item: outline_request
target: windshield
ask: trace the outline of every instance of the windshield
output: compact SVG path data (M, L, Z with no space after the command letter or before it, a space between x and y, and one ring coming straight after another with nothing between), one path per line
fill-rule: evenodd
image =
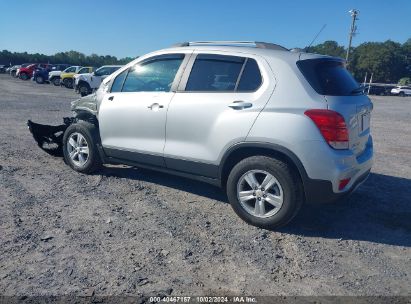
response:
M363 94L363 90L346 68L344 62L330 59L318 58L320 59L311 59L298 61L297 65L304 76L316 92L322 95L339 96L346 96Z

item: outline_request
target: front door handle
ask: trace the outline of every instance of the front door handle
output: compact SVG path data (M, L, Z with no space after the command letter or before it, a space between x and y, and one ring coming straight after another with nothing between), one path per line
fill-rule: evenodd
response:
M148 108L151 110L155 111L159 111L157 110L164 108L164 106L157 103L153 103L153 104L147 107Z
M107 99L111 101L114 99L114 96L111 96Z
M227 106L229 106L229 107L234 109L239 110L252 107L253 105L252 103L241 101L234 101L234 102Z

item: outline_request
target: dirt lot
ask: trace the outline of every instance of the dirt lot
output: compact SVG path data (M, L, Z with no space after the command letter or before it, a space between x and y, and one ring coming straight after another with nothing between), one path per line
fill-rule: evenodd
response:
M411 98L375 97L372 124L376 155L372 176L350 198L337 204L316 207L306 206L295 220L280 232L265 231L245 224L234 214L220 190L208 185L176 177L128 167L111 167L93 176L79 174L69 169L60 158L51 157L37 147L25 125L28 118L41 123L61 123L61 117L69 115L69 102L78 97L71 90L14 79L6 75L0 75L0 295L146 295L150 294L195 295L239 294L256 295L411 295Z

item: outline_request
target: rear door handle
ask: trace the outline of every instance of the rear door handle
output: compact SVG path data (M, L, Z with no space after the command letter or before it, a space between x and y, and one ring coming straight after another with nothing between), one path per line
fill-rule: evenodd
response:
M253 105L252 103L241 101L234 101L234 102L227 106L229 106L229 107L234 109L239 110L252 107Z
M111 96L107 99L111 101L114 99L114 96Z

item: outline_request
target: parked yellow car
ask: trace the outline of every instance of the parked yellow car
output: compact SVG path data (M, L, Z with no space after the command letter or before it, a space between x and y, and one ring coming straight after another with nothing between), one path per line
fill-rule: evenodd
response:
M74 84L73 78L75 74L80 74L91 73L96 69L93 67L80 67L74 66L70 68L74 68L76 69L72 69L68 68L60 74L61 81L60 79L60 84L65 86L67 88L73 88L73 84Z

